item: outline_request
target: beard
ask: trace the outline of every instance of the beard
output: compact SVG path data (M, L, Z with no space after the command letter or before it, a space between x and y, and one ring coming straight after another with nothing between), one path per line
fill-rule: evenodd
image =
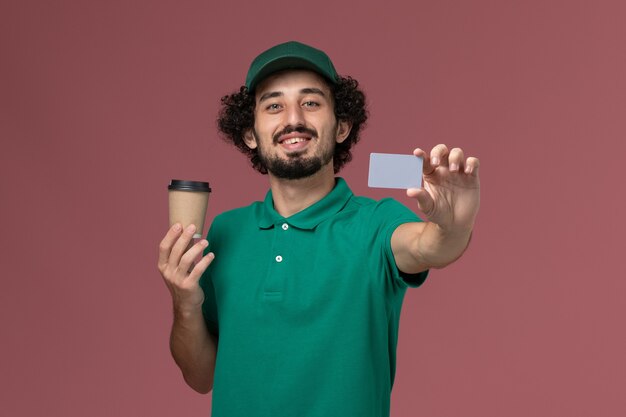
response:
M319 148L317 154L307 157L302 155L307 151L289 153L287 159L283 159L278 156L269 154L263 147L260 140L257 140L258 147L257 148L259 160L263 167L270 173L276 177L281 179L292 180L307 178L319 172L322 168L333 160L336 142L332 141L330 146ZM277 139L280 135L290 133L293 131L306 132L312 135L312 140L319 140L315 131L305 128L296 128L286 131L280 132L275 135L274 143L277 143ZM255 135L258 139L258 135L254 132Z

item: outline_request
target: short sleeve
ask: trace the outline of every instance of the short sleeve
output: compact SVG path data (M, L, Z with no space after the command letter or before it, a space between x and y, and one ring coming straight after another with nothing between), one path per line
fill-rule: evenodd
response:
M405 223L416 222L423 222L416 214L400 203L392 199L384 199L379 202L379 207L377 210L377 215L382 223L382 232L378 236L383 240L379 243L383 246L383 252L390 271L395 282L401 286L418 287L424 283L428 275L428 270L413 274L405 273L399 270L396 264L391 245L391 239L394 232L399 226Z

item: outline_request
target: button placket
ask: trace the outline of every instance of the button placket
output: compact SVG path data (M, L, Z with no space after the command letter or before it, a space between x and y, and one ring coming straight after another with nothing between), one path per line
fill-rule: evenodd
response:
M270 253L271 259L265 284L263 288L265 300L274 302L278 301L282 301L285 283L288 278L287 274L289 269L285 263L288 261L291 236L291 233L286 233L291 228L287 222L284 221L275 223L273 229L274 237Z
M279 254L278 253L275 257L275 261L280 264L283 260L283 256ZM288 222L287 224L286 222L282 224L281 227L283 231L287 231L289 228ZM278 240L282 240L282 238L278 236Z

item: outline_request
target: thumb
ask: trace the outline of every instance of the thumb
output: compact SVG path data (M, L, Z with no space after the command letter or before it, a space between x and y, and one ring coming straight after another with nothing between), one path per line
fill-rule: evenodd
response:
M425 189L421 188L411 188L407 190L407 196L411 198L415 198L418 204L418 208L427 216L431 214L434 209L435 204L433 199L429 193Z

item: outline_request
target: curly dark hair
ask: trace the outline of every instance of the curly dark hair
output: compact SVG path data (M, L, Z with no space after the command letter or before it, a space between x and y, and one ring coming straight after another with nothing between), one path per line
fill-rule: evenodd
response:
M329 85L334 100L334 113L337 120L352 123L351 130L347 138L341 143L336 144L333 160L335 173L338 173L343 166L352 159L351 147L359 141L361 129L365 126L368 116L366 105L365 95L359 88L358 82L350 77L339 77L336 83ZM238 92L222 97L221 101L222 105L218 118L218 127L223 136L224 140L235 145L240 151L248 156L253 167L262 174L267 174L267 170L259 158L257 149L250 149L244 141L244 134L254 127L255 96L243 85Z

